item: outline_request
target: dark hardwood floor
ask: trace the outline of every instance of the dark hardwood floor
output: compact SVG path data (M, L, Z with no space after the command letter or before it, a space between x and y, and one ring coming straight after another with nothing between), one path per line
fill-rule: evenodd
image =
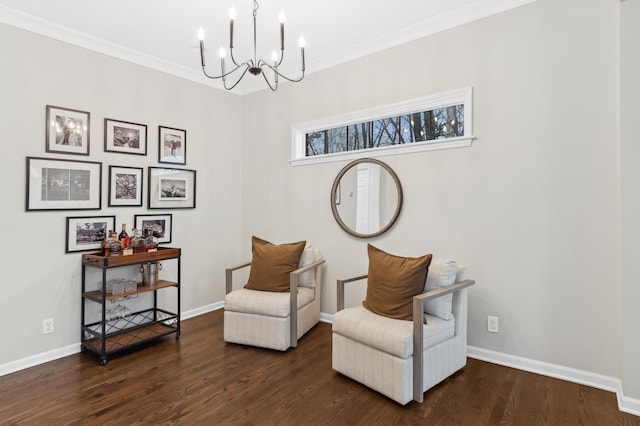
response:
M81 353L12 374L0 377L0 424L53 425L151 425L172 424L205 425L405 425L419 424L440 425L640 425L640 417L618 412L615 394L584 386L471 359L464 369L426 393L423 405L413 402L402 406L331 370L331 325L321 323L304 336L298 347L285 353L224 343L222 337L222 310L184 321L182 335L179 339L169 336L151 345L109 360L107 366L100 366L96 357L89 353Z

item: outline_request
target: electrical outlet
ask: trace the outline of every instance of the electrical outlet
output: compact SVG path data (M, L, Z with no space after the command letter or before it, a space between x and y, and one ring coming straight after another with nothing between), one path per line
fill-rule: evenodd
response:
M499 321L497 316L487 316L488 320L487 322L488 326L488 330L489 332L498 333L499 331Z
M51 317L50 319L44 319L42 323L42 334L46 334L53 333L54 331L54 321Z

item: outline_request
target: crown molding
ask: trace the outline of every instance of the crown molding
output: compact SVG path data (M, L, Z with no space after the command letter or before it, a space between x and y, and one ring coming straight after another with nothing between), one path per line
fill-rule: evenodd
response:
M441 32L531 3L539 0L480 0L470 5L453 10L445 14L437 15L413 25L408 26L395 32L382 34L378 37L359 44L350 46L315 60L307 60L308 68L317 71L328 68L359 58L367 56Z
M472 4L447 13L438 15L389 34L385 34L371 40L307 61L306 75L366 56L477 20L531 3L538 0L479 0ZM204 77L198 67L190 68L174 63L98 38L4 6L0 5L0 22L12 26L86 49L198 83L223 90L222 85L216 80L211 80ZM231 93L242 95L266 89L261 79L244 83Z
M113 43L69 28L16 10L0 4L0 22L24 30L79 47L139 65L171 75L213 87L223 89L217 82L210 81L204 77L199 69L191 69L124 46Z

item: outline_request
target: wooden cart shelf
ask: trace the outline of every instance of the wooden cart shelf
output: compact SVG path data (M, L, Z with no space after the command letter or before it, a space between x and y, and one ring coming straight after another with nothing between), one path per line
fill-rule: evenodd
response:
M160 323L153 323L141 327L125 331L125 332L105 337L105 351L108 353L113 353L119 350L125 349L134 345L143 343L148 341L154 339L171 334L176 333L176 327ZM85 347L94 351L101 351L102 339L98 337L85 340Z
M176 287L178 283L164 280L160 280L154 285L143 285L142 283L138 283L137 290L133 292L127 292L120 294L104 294L106 300L117 300L122 299L139 294L147 292L155 291L163 288L172 287ZM103 295L104 293L100 290L85 292L83 296L88 299L100 303L103 301Z
M83 254L82 259L83 265L100 268L105 268L138 264L176 258L180 257L181 253L181 249L177 248L163 247L159 247L157 252L146 252L127 255L103 256L98 253Z

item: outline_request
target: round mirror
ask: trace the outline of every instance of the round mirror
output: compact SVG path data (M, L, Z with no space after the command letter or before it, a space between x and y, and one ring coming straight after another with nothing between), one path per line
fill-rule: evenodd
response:
M333 184L331 194L331 204L333 215L340 226L348 233L356 237L367 238L378 236L388 230L394 223L398 217L402 206L403 196L400 182L394 171L387 165L379 160L371 159L359 159L348 164L338 174Z

